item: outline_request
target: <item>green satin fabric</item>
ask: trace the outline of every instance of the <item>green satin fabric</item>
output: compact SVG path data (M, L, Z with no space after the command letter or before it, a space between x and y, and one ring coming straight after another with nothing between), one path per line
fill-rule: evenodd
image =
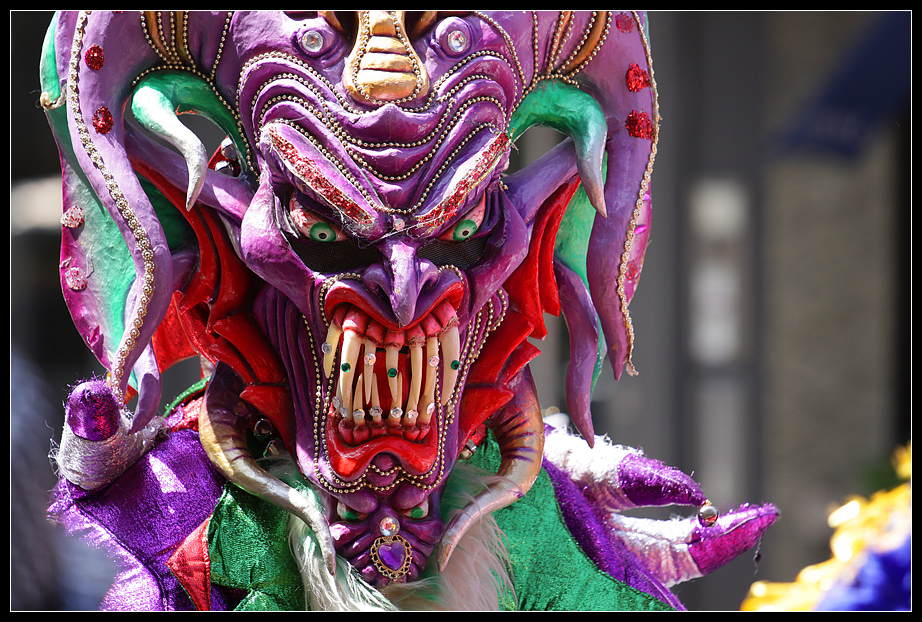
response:
M236 610L241 611L274 611L303 610L305 601L302 582L290 549L287 531L287 511L269 504L229 483L210 520L208 539L211 564L211 580L213 584L249 591Z
M567 529L560 512L548 474L543 469L530 492L521 500L495 513L496 521L505 534L504 540L511 566L515 595L501 594L501 607L508 611L568 611L671 610L667 604L617 581L603 572L584 554ZM268 504L232 485L228 485L212 516L208 535L212 583L248 591L237 610L303 610L305 601L302 582L291 554L286 529L286 512ZM489 437L471 460L472 465L495 473L500 459L498 447Z
M673 610L670 606L646 594L617 581L599 569L585 554L569 533L559 509L551 482L543 468L534 485L524 498L494 513L495 519L505 535L505 543L510 560L516 594L514 600L507 595L502 602L503 609L526 611L606 611L623 610L664 611ZM491 472L496 472L500 459L498 447L491 439L479 447L473 461Z

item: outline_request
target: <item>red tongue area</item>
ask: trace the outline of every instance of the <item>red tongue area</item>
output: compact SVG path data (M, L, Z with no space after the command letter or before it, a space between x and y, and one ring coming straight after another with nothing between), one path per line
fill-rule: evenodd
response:
M344 480L353 481L363 474L376 456L386 453L395 457L405 471L413 475L422 475L432 470L436 463L438 452L439 423L437 418L433 417L430 429L421 442L413 442L400 436L388 434L370 438L366 443L353 446L344 442L336 428L336 418L329 415L326 419L326 429L327 451L330 465L336 474Z
M362 443L346 442L338 429L339 416L331 409L326 419L327 451L330 465L337 475L350 482L362 475L377 455L390 454L400 463L404 470L413 475L421 475L431 471L435 465L438 454L438 420L434 417L427 433L419 439L410 431L403 435L406 428L399 427L397 433L391 428L389 432L372 436ZM391 401L388 369L383 350L378 350L374 368L386 428L386 419L392 406ZM405 347L398 357L397 371L404 377L401 402L405 404L409 394L410 361ZM370 428L371 422L366 415L366 427Z

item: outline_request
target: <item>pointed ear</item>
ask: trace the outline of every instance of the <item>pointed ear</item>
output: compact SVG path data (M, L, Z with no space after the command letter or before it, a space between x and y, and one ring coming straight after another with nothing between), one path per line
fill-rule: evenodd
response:
M134 427L141 426L152 417L160 399L160 375L149 344L169 305L173 279L169 245L154 208L134 172L123 144L126 133L125 100L129 85L139 68L157 61L137 27L136 16L117 12L83 13L56 13L53 36L47 37L42 76L48 115L61 155L64 178L64 203L67 209L78 208L83 212L82 222L63 231L61 269L65 301L84 340L107 369L109 384L120 397L129 397L134 386L139 391ZM123 63L111 60L121 58L131 59ZM56 90L60 98L51 98Z
M523 99L517 104L509 124L513 140L533 125L550 126L569 137L534 163L508 177L508 197L530 225L539 221L539 206L575 172L583 184L570 201L557 230L554 269L561 307L571 335L571 352L567 383L567 402L571 417L584 435L592 427L587 407L604 359L609 357L616 381L624 369L635 374L631 358L635 336L628 308L637 284L648 238L651 213L650 180L658 140L659 112L644 12L564 11L533 14L535 36L527 48L536 62ZM495 13L489 15L512 29L521 24L514 15Z

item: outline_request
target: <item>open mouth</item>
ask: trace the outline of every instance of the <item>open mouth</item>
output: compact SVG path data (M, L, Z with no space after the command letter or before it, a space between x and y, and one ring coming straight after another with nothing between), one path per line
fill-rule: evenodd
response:
M378 454L387 453L394 455L410 473L421 474L430 470L437 460L439 415L454 398L463 364L459 322L456 309L447 298L443 299L411 326L401 329L389 326L350 302L339 303L334 309L325 341L322 345L324 377L328 388L325 428L331 465L338 474L348 479L362 472Z

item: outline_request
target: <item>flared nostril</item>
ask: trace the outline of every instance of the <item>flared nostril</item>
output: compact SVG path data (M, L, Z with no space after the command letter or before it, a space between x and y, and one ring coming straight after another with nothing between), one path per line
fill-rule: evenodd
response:
M379 249L383 257L383 262L367 267L362 276L363 283L368 291L386 301L392 310L394 319L399 328L410 326L417 318L420 295L439 281L439 269L431 261L417 257L417 249L412 245L402 240L389 240L382 243Z

